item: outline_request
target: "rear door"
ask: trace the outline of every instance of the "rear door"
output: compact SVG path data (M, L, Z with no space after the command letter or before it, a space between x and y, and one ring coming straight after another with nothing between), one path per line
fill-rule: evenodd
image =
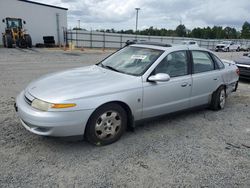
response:
M221 76L220 69L217 68L209 52L205 51L199 51L193 50L189 52L191 52L192 62L192 84L191 103L191 107L200 105L207 104L210 102L212 94L218 87L221 82Z
M147 81L143 83L144 94L143 95L143 118L146 118L168 113L188 108L190 104L191 86L192 82L191 75L189 69L189 60L187 51L184 50L182 51L173 52L169 54L160 62L151 75L154 75L158 73L164 73L169 74L171 80L164 82L149 82Z

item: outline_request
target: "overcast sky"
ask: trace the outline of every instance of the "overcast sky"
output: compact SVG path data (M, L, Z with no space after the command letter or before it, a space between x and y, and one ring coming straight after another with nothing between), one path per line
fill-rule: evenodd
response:
M78 26L77 20L81 20L81 27L88 30L93 29L108 29L113 28L117 30L124 29L135 29L135 17L136 13L135 8L140 6L139 17L139 23L138 28L141 29L147 28L151 26L159 28L175 29L178 24L183 23L188 29L192 29L195 27L202 27L218 25L234 27L240 30L243 23L246 21L250 22L250 0L32 0L39 2L68 8L68 28Z

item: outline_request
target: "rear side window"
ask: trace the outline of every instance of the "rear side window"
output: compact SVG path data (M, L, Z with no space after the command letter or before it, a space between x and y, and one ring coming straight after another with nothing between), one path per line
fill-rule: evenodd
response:
M193 73L198 73L210 71L214 70L214 64L212 59L208 52L202 51L191 51L193 59Z
M222 69L225 67L223 63L218 57L213 54L211 54L213 58L215 63L216 63L217 67L215 68Z

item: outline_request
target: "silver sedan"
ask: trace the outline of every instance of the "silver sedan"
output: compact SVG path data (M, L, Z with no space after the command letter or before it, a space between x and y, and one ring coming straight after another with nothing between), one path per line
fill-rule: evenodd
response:
M16 109L22 124L29 131L39 135L48 136L66 136L83 135L90 142L96 145L104 145L112 143L119 139L125 131L127 127L133 127L137 121L154 117L177 111L191 108L197 106L208 105L215 110L223 109L225 105L226 97L229 93L237 89L238 75L238 70L233 62L226 61L222 61L214 54L208 50L197 47L187 46L165 47L160 45L140 44L134 44L123 48L97 64L92 66L78 68L62 72L47 75L29 84L16 98Z

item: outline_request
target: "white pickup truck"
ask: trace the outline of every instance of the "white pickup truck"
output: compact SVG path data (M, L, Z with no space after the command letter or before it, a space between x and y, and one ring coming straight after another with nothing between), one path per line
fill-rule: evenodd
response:
M216 45L215 50L216 51L222 51L226 52L233 51L240 51L240 44L237 44L231 41L224 41Z

